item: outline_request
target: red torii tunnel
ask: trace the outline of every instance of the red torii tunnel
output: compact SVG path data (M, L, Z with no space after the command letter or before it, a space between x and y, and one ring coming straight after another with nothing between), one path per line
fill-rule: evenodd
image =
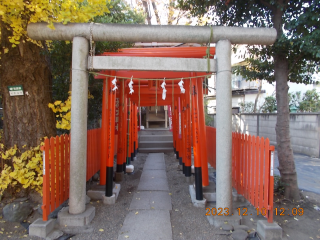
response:
M123 174L138 150L138 117L139 111L138 107L145 106L163 106L167 105L171 106L172 112L173 146L176 156L183 168L183 172L186 177L191 177L191 147L193 145L196 195L196 200L203 200L202 186L209 186L207 158L205 123L203 100L204 89L203 84L204 78L212 74L207 72L185 72L163 71L139 71L109 70L107 71L100 71L95 79L103 79L102 128L100 185L106 185L106 196L111 198L113 185L113 171L114 155L116 140L117 162L116 175ZM139 48L121 49L120 52L109 52L102 54L105 56L161 57L188 58L202 58L206 56L207 47L180 47L176 48ZM162 98L162 89L160 84L165 81L166 97L164 101ZM181 94L181 90L178 84L183 79L185 92ZM132 79L134 92L130 95L130 89L128 85ZM113 90L115 86L112 82L116 76L117 82L117 90ZM212 57L215 53L215 48L209 48ZM117 131L115 130L116 114L118 118ZM115 136L115 132L117 132L117 139Z

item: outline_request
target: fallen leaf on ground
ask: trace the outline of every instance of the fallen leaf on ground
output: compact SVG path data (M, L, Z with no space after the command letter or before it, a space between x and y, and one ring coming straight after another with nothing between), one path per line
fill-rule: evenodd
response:
M100 232L103 232L105 230L103 229L99 229Z
M175 209L176 212L180 210L176 209Z
M299 219L298 219L294 217L294 218L297 222Z
M315 236L319 239L320 239L320 236L319 235Z
M129 236L127 235L124 236L125 238L129 238Z
M172 195L172 193L169 193L169 195Z
M253 218L250 218L250 221L253 221Z
M137 215L138 214L138 210L135 214Z
M289 237L290 237L289 234L285 234Z
M153 207L151 207L151 209L156 209Z

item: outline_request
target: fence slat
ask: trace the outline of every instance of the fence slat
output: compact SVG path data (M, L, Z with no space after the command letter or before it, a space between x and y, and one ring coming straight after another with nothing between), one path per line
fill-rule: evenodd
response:
M263 204L266 209L268 206L269 185L270 169L269 149L269 139L266 139L264 143L264 154L265 158L264 165L264 202Z
M44 165L43 172L43 203L42 207L43 213L43 218L46 222L48 220L48 216L50 212L50 166L49 162L50 152L50 142L49 138L46 138L44 142L44 152L43 167Z
M64 137L62 136L60 136L60 154L61 170L59 176L60 174L60 186L61 192L60 196L61 204L64 202L65 196L65 187L64 171L65 167L64 154Z
M55 153L54 149L55 141L53 137L51 137L50 140L50 194L51 192L50 201L50 210L48 211L52 212L55 207Z
M255 168L256 164L255 155L255 150L256 144L255 146L256 141L255 140L255 136L252 136L251 141L251 170L252 168L251 177L251 184L250 203L254 205L255 187Z
M252 146L251 135L249 135L248 138L248 150L247 154L248 162L248 169L247 167L248 174L247 179L248 183L247 188L247 195L246 200L247 198L250 202L251 192L252 184L251 180L253 171L252 170L252 155L251 157Z
M260 182L259 201L259 207L260 211L262 210L263 206L263 195L264 177L264 144L264 138L262 137L261 139L259 152L260 156L259 158L260 164L259 172Z

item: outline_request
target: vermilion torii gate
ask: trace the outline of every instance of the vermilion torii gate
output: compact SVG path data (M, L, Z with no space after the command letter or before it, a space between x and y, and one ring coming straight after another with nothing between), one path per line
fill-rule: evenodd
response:
M275 42L277 34L275 29L265 28L249 28L214 26L165 26L87 23L69 24L55 24L55 30L48 28L46 23L33 23L28 25L27 31L30 38L37 40L64 40L73 41L72 66L72 91L71 124L70 163L70 175L69 214L68 219L86 219L82 221L73 221L73 224L89 224L94 215L95 209L91 206L86 208L85 202L86 196L86 157L87 135L87 111L88 69L93 71L112 70L167 71L186 72L216 72L217 76L216 87L217 116L216 145L217 173L216 208L225 208L232 209L231 143L232 145L231 112L231 44L247 44L270 45ZM109 56L97 56L89 57L89 39L96 41L148 42L197 43L216 43L216 59L172 58L161 57L156 58ZM192 116L194 124L200 119L196 109ZM196 89L196 80L192 78L191 89ZM194 128L193 136L197 136L199 129ZM193 98L191 104L195 105L197 98ZM207 60L210 62L208 70Z
M193 139L195 167L196 193L197 200L203 200L202 186L209 186L206 144L203 99L203 81L205 77L209 77L211 73L201 72L179 72L157 71L116 71L102 71L95 77L104 79L103 91L102 138L102 157L100 175L100 185L106 185L106 197L112 196L114 142L115 92L113 91L114 85L111 80L118 79L118 90L116 91L119 102L119 124L117 158L117 171L116 176L126 171L126 165L130 164L130 159L135 153L138 146L137 134L136 130L137 124L137 106L171 105L173 110L174 146L177 158L180 160L183 167L183 172L187 178L191 178L191 135L195 136ZM123 49L116 53L108 52L102 55L113 56L171 57L182 58L204 58L208 49L212 57L215 53L215 48L199 47L179 47L181 48ZM166 99L162 99L162 89L159 85L165 81ZM133 76L134 91L131 95L128 85ZM182 93L178 84L184 78L184 87L187 91ZM182 116L178 113L182 110ZM196 118L191 120L191 116Z

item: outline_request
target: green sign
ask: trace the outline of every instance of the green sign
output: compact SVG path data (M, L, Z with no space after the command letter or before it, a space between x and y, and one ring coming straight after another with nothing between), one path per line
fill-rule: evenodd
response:
M8 86L8 88L10 96L17 96L24 95L23 90L23 86L21 85L17 85L15 86Z

